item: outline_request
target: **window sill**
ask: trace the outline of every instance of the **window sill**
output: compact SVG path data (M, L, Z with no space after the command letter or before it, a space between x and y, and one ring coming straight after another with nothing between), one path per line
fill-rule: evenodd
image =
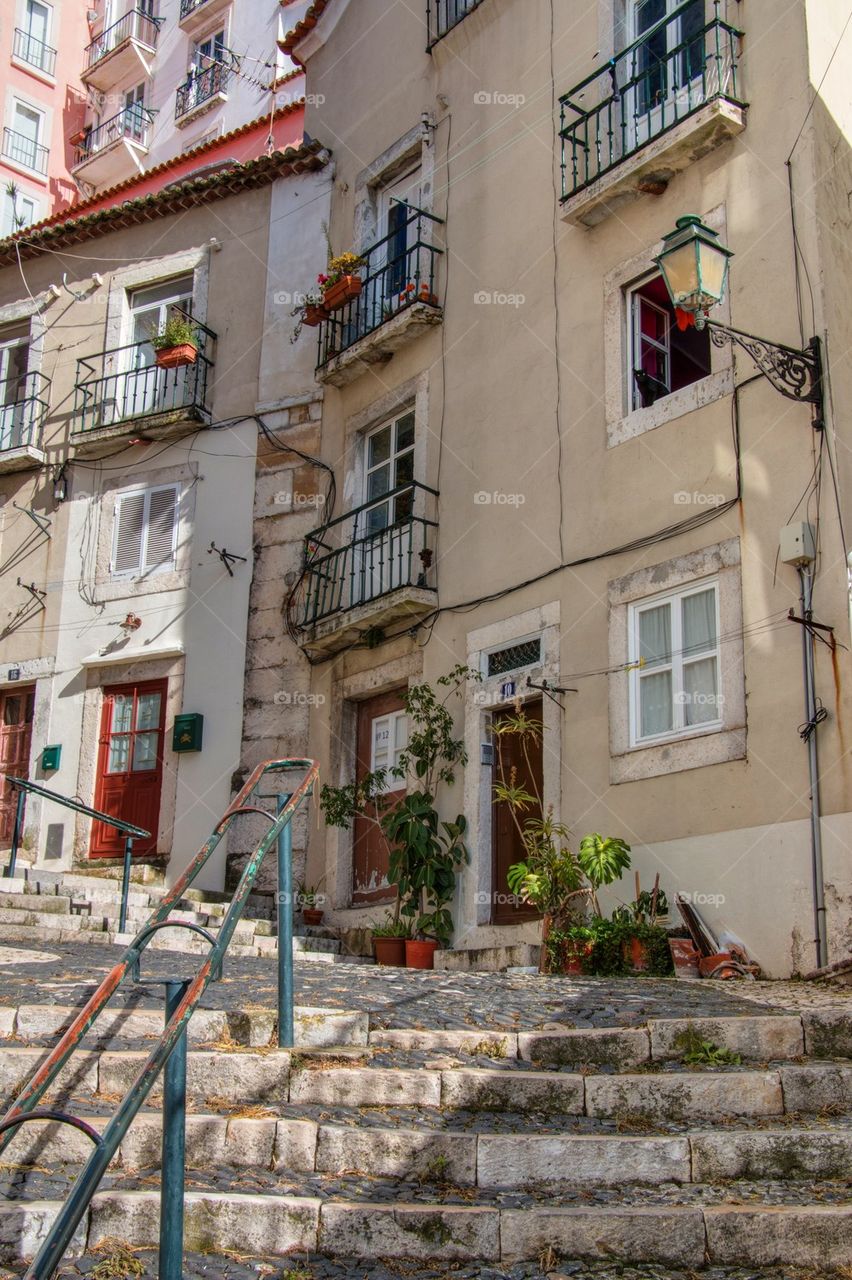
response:
M746 125L746 108L718 97L665 133L641 146L588 186L562 202L561 215L568 224L595 227L627 203L644 194L643 188L654 179L668 181L675 175L740 133Z
M0 475L25 470L39 469L44 463L45 455L42 449L30 444L26 444L10 448L6 448L0 451Z
M13 54L11 58L11 64L40 82L52 88L56 86L56 77L33 64L29 63Z
M664 742L646 746L636 746L621 755L611 757L610 780L613 785L635 781L746 758L746 727L724 727L710 730L698 730L693 734L674 737Z
M47 186L48 180L47 174L26 166L8 156L2 155L2 163L8 168L38 183L43 186Z
M622 417L607 423L607 447L612 448L703 407L733 393L733 369L729 366L711 374L704 378L667 396L648 407L635 410Z

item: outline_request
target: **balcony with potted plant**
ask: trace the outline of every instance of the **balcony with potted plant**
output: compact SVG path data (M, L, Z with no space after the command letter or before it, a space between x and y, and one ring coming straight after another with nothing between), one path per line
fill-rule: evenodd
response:
M75 177L99 187L117 182L140 171L149 150L153 113L139 103L126 107L94 129L81 130L70 139L75 149L71 168Z
M149 439L176 439L193 432L211 420L209 399L212 383L216 334L183 311L173 313L162 330L144 340L78 359L71 441L79 455L95 455L108 449L114 441L135 437Z
M128 82L135 77L147 77L151 75L160 29L164 19L155 17L141 8L134 8L106 28L86 46L81 80L89 87L103 92L115 85Z
M705 0L684 0L647 28L630 44L617 52L560 98L560 123L562 186L562 217L573 225L595 226L627 202L644 194L662 194L674 176L715 148L722 145L745 129L747 105L743 97L740 49L743 32L721 18L721 0L711 0L713 16L706 21Z
M443 309L438 298L437 269L443 250L432 242L433 229L443 221L424 211L403 204L404 213L390 234L359 252L330 257L327 271L318 277L327 314L318 327L318 349L316 375L318 381L340 387L357 379L372 365L386 362L397 350L443 320Z
M369 630L375 635L404 621L413 623L435 609L437 589L433 561L437 491L416 481L396 487L382 496L387 522L375 528L376 502L366 503L308 533L305 542L302 576L291 606L305 643L313 652L330 654L340 651Z

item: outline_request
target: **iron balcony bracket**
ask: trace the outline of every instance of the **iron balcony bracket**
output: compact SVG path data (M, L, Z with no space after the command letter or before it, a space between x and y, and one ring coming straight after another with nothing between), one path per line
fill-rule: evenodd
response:
M780 393L790 400L814 405L814 430L824 429L824 401L821 344L819 337L813 337L807 347L799 349L773 342L707 319L705 323L714 346L721 348L730 343L741 347L757 365L761 372Z

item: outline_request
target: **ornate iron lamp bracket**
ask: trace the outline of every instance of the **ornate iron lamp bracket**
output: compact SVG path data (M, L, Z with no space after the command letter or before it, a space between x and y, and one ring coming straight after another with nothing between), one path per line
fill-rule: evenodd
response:
M814 405L814 429L821 430L824 426L824 408L821 347L820 338L814 337L805 349L797 349L769 341L710 320L705 320L713 345L721 348L730 343L738 345L750 356L762 373L780 393L791 400Z

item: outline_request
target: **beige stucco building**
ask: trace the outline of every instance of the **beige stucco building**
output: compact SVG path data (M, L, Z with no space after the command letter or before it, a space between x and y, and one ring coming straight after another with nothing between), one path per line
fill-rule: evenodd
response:
M238 776L253 764L251 723L243 724L247 632L255 577L263 579L262 542L294 541L297 559L306 517L284 499L301 460L283 447L291 423L297 436L314 394L311 358L289 343L299 262L323 243L317 215L327 197L326 156L318 144L309 144L195 177L107 209L73 217L0 244L0 348L6 361L0 422L0 514L2 771L30 780L151 831L151 839L135 841L136 860L163 866L171 879L181 872L226 810ZM124 841L104 826L34 796L27 803L23 857L48 870L109 866L124 853ZM199 348L194 364L160 368L150 339L173 316L189 317ZM264 479L282 499L275 505L256 477L260 416L271 437L283 441L275 459L263 459ZM221 889L226 874L224 846L204 871L204 886ZM0 846L10 842L15 800L3 785ZM255 537L254 493L263 505Z
M466 662L483 674L456 711L470 754L463 781L440 801L448 817L463 805L470 827L471 864L459 879L454 946L468 949L536 940L539 927L507 903L504 871L513 854L493 831L489 723L516 695L542 709L544 801L575 831L624 835L645 884L689 894L715 932L736 934L771 975L808 970L817 963L811 814L802 637L799 573L779 552L782 528L807 519L818 532L812 618L829 628L813 638L817 695L827 714L816 727L829 961L847 955L852 939L852 771L849 758L849 582L842 520L852 476L844 407L850 398L848 41L840 2L774 5L768 0L605 0L588 6L535 0L455 0L388 6L380 0L317 0L287 44L307 66L307 131L333 151L332 248L365 254L361 294L319 328L317 380L323 389L322 456L337 476L337 522L316 530L297 597L302 641L313 659L310 748L330 781L348 781L400 744L399 689ZM799 350L819 336L825 360L824 429L815 429L813 405L781 396L742 347L694 328L681 332L653 259L682 215L697 214L733 252L728 293L712 319ZM323 878L332 922L356 928L381 915L382 867L353 847L353 834L317 828L309 852L309 879Z

